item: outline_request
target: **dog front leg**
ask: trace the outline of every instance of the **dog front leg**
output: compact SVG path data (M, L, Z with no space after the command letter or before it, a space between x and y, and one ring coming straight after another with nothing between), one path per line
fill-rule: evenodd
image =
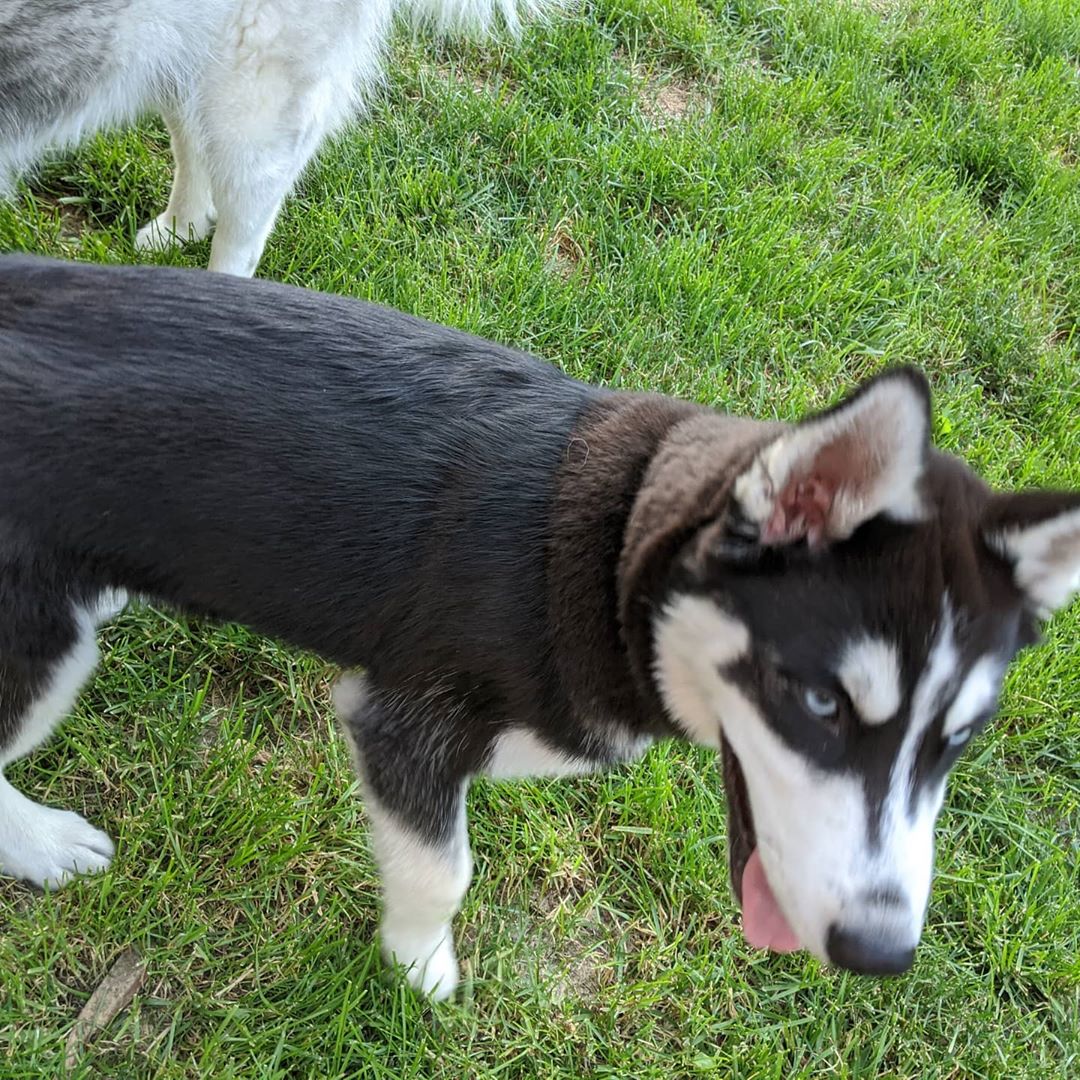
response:
M451 996L458 982L458 968L453 941L452 920L459 909L471 879L472 865L466 830L464 784L454 796L456 819L442 838L431 840L421 836L365 788L365 801L372 832L372 846L382 879L383 909L381 927L382 948L388 962L401 964L411 985L438 1000Z
M216 217L211 190L211 181L201 134L193 117L189 115L190 105L173 105L162 107L162 116L170 133L174 164L173 184L166 209L139 230L134 244L138 250L166 249L174 244L200 240L211 232Z
M451 996L458 982L458 967L453 943L452 920L459 909L471 879L472 869L465 809L467 777L455 777L441 757L430 729L417 731L417 723L429 725L438 718L418 714L418 706L398 701L387 705L364 678L348 676L335 687L335 706L361 782L371 833L372 850L381 876L383 908L381 926L382 949L388 961L402 965L411 986L437 1000Z
M30 564L0 567L0 595L7 624L0 649L0 873L27 880L40 887L59 888L80 874L100 872L109 866L114 849L109 837L78 814L38 804L17 791L2 774L6 766L39 746L74 705L80 689L97 665L96 625L117 612L127 598L113 592L90 598L84 588L82 603L71 605L70 593L80 591L78 583L34 577Z

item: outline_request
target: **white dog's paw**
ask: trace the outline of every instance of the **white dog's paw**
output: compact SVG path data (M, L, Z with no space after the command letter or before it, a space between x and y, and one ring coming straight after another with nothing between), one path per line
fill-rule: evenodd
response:
M42 888L56 889L65 885L76 876L100 872L108 868L115 850L111 839L76 813L43 806L27 801L18 816L0 820L0 870L7 875L26 880Z
M448 931L435 942L399 941L388 940L384 931L384 951L390 961L404 967L407 981L414 989L437 1001L445 1000L452 995L459 981L459 971L451 935ZM397 935L389 935L392 939Z
M201 213L189 219L182 219L165 211L138 230L135 240L136 249L142 251L158 251L189 242L203 239L213 230L214 218L210 213Z

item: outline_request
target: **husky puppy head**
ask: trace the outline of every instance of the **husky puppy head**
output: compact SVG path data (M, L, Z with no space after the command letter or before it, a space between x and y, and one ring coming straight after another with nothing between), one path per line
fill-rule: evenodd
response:
M773 437L737 477L720 516L697 530L676 559L654 625L654 675L666 709L690 739L724 750L733 886L742 903L745 936L752 945L786 951L802 947L840 966L867 974L895 974L910 967L927 908L933 861L933 831L951 766L993 714L1006 667L1017 651L1037 639L1037 620L1065 604L1080 585L1080 493L995 494L962 463L929 447L929 393L921 374L898 368L868 382L841 404Z

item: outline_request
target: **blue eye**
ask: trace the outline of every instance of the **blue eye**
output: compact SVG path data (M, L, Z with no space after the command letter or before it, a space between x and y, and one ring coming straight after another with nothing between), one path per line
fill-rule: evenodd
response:
M950 748L957 748L961 747L967 743L973 735L974 725L969 725L954 732L944 737L944 743Z
M802 699L804 707L813 716L820 719L833 719L839 714L839 702L836 695L827 690L815 687L808 687L803 690Z

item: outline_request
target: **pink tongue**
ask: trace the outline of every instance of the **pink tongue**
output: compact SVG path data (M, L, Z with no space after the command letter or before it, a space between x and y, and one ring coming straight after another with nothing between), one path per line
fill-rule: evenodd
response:
M780 910L767 878L756 846L745 865L742 881L742 917L744 937L752 947L783 953L797 951L802 945Z

